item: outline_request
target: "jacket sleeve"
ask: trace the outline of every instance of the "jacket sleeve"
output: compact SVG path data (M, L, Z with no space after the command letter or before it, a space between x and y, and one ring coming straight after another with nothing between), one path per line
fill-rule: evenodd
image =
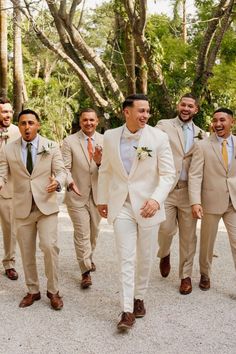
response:
M204 162L204 157L202 149L200 144L197 142L194 146L192 158L189 170L188 183L189 183L188 188L189 195L190 205L199 204L201 204L201 189L203 176Z

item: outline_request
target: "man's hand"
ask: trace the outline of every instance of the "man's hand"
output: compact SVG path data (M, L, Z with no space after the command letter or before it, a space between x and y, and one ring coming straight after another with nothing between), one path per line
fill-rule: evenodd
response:
M55 178L50 176L49 179L50 183L49 184L46 188L46 191L49 193L55 192L57 189L59 184L57 180L55 180Z
M93 155L93 159L98 166L100 166L102 157L102 147L97 145L96 147L95 145L95 149Z
M103 205L98 205L97 207L100 215L102 216L100 217L107 218L108 211L108 207L107 204L101 204Z
M78 188L74 182L71 182L69 185L69 190L71 190L79 196L81 196L81 194Z
M154 216L159 209L160 209L160 205L159 204L156 200L152 199L146 201L143 206L142 206L140 210L141 210L140 215L145 218L148 218Z
M196 205L192 205L192 212L193 218L201 219L203 216L203 209L201 205L199 204L194 204Z

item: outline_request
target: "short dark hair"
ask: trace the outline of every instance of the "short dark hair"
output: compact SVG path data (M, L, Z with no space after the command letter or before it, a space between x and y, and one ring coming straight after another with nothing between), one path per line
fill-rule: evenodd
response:
M227 114L233 117L233 111L229 109L224 107L219 107L221 108L216 109L213 114L214 116L215 113L222 112Z
M94 109L90 108L86 108L82 109L79 113L79 119L81 117L83 113L87 113L92 112L96 114L97 117L97 113Z
M146 95L142 94L133 94L128 96L127 96L122 106L123 110L127 107L132 107L134 102L134 101L141 100L148 101L148 99Z
M29 109L25 109L21 111L18 116L18 123L19 121L21 116L24 115L30 114L34 115L38 122L40 122L40 120L39 115L33 110Z
M197 97L193 94L189 92L188 92L184 94L183 94L180 99L181 102L181 99L186 98L190 98L194 100L196 105L197 105L199 109L199 101Z
M10 101L7 97L0 97L0 104L12 103Z

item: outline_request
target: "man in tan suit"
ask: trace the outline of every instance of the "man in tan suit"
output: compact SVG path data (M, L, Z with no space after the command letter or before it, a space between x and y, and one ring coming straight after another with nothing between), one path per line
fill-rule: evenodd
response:
M218 228L219 221L222 218L228 233L232 253L235 266L236 268L236 137L231 134L231 130L234 123L233 112L226 108L219 108L213 113L212 126L214 132L209 138L197 144L194 148L192 160L189 171L189 193L190 201L194 218L202 219L201 226L200 253L200 272L201 276L199 286L201 290L208 290L210 287L210 277L213 254L213 250Z
M157 124L157 128L164 130L168 135L174 159L176 171L176 177L174 185L165 203L166 219L160 226L158 237L159 247L158 256L161 258L160 263L160 272L163 277L168 277L170 270L170 250L173 237L176 234L178 226L179 234L179 275L181 282L179 290L181 294L185 295L191 293L192 289L191 278L193 263L196 247L196 220L192 218L191 209L188 196L188 172L189 164L191 159L193 143L203 137L204 133L193 123L193 119L198 110L198 103L195 97L190 94L185 94L180 100L177 106L178 116L173 119L160 120Z
M57 201L56 191L63 186L66 177L66 173L59 147L53 142L37 134L40 127L39 117L36 112L29 110L24 110L19 114L18 123L19 129L22 137L11 143L6 145L0 156L0 190L6 182L10 173L13 184L13 206L14 216L16 223L16 230L17 238L20 248L28 293L22 300L19 305L21 307L28 307L41 298L38 279L36 263L36 237L38 232L39 240L39 246L44 254L45 271L47 279L47 295L50 300L53 309L58 310L64 306L58 290L58 256L59 250L57 246L57 216L59 211Z
M98 118L96 112L92 109L88 108L81 111L79 119L81 130L65 138L62 148L62 153L67 173L67 190L65 194L65 201L74 229L74 242L77 258L82 275L81 286L84 289L92 285L92 281L90 271L95 271L96 267L92 259L92 256L95 249L98 233L98 227L101 218L97 209L97 192L98 170L101 163L102 152L103 136L95 131L98 124Z
M0 191L0 218L3 237L4 252L3 265L5 269L5 273L7 277L11 280L18 280L18 274L15 269L15 256L16 240L14 224L12 206L12 198L13 194L11 181L9 180L7 185ZM13 116L13 110L9 100L6 98L0 98L0 152L4 147L6 145L20 137L20 133L18 127L11 123Z
M165 219L164 202L173 184L175 177L174 163L167 135L161 131L146 124L149 118L149 103L147 97L141 94L135 94L127 97L123 104L123 108L126 124L118 128L109 130L104 134L104 150L101 166L99 170L98 191L98 208L102 217L107 217L109 223L113 223L116 242L120 277L120 291L122 311L122 316L117 326L119 330L126 330L131 328L135 322L135 318L144 317L146 312L144 304L144 298L147 288L153 260L156 254L157 247L156 236L160 223Z

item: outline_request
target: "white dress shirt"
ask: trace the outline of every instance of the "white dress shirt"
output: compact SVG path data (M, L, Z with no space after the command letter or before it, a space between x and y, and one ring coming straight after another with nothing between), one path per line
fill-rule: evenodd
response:
M89 136L88 136L83 132L82 131L83 134L86 147L88 146L88 140ZM93 149L94 151L95 139L95 134L94 134L90 137L93 145Z
M32 144L31 148L31 152L32 156L33 166L35 165L36 158L38 151L39 136L37 135L34 140L33 139L30 143ZM22 138L21 148L22 158L24 164L26 167L27 155L27 144L29 143Z
M139 139L140 139L142 133L142 129L139 130L135 133L131 133L128 129L126 125L125 124L123 132L121 136L120 147L120 151L121 159L126 170L127 174L129 174L136 154L137 154L137 150L134 148L137 148Z

